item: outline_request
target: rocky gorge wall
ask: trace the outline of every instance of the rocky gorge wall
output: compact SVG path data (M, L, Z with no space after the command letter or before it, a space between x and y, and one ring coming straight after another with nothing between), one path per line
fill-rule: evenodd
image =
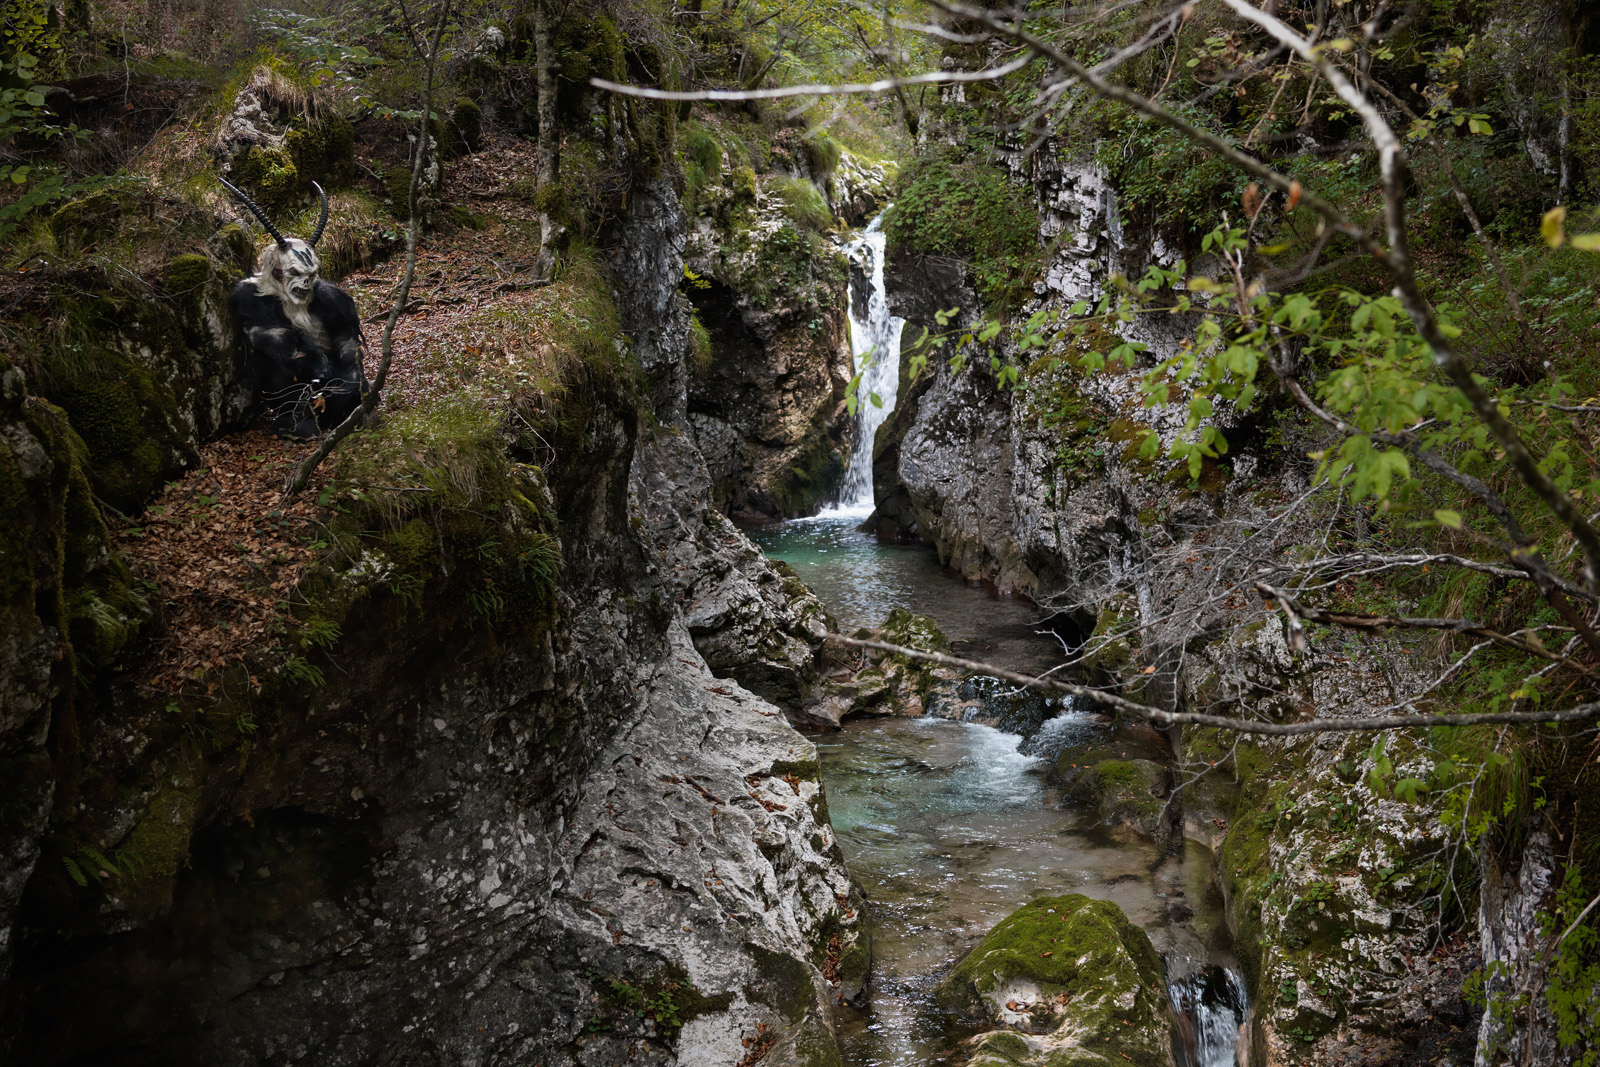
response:
M846 387L854 372L848 316L848 263L835 241L819 232L840 223L859 225L886 194L886 171L843 152L833 171L823 173L802 154L780 151L794 128L778 130L769 169L759 175L703 133L718 178L698 188L684 248L684 294L692 303L697 344L689 370L686 425L709 470L711 497L724 512L755 520L808 516L838 493L853 425L845 404Z
M539 426L546 462L536 467L512 443L480 460L474 507L503 544L559 543L559 580L543 594L515 561L438 533L440 556L419 555L404 531L337 544L314 566L316 607L337 622L333 644L305 650L316 677L226 675L199 715L133 685L158 604L129 581L92 506L92 464L67 414L36 396L21 372L6 366L0 473L30 506L13 513L27 557L7 556L4 734L20 818L7 824L3 910L11 940L3 1049L19 1062L214 1063L737 1063L762 1050L768 1063L836 1063L830 999L858 995L866 966L860 907L829 825L815 750L768 700L798 701L820 637L820 606L726 523L705 494L710 478L682 420L691 322L680 286L684 219L669 186L637 196L613 270L618 308L643 384L623 367L582 366ZM496 625L449 579L450 554L479 551L478 580L516 594ZM157 374L152 387L188 411L229 385L202 373L188 394ZM423 611L406 610L385 583L419 564ZM198 443L223 424L182 418Z
M1092 376L1009 349L1004 355L1025 369L1018 388L1001 387L982 358L957 374L935 357L915 384L902 381L901 404L875 441L876 512L867 527L888 538L920 537L957 571L1079 618L1091 636L1078 655L1078 669L1139 699L1174 710L1265 714L1276 719L1352 715L1400 705L1422 688L1426 654L1415 641L1327 636L1308 654L1291 654L1280 622L1247 596L1247 572L1316 534L1317 512L1303 509L1309 486L1305 453L1319 446L1318 436L1277 412L1224 423L1232 447L1223 461L1206 460L1199 476L1137 455L1146 425L1168 442L1182 427L1142 404L1136 375L1110 370ZM1244 1053L1252 1064L1400 1063L1416 1056L1473 1057L1481 1010L1465 1001L1461 986L1471 970L1526 951L1497 944L1523 920L1490 917L1489 909L1524 916L1551 903L1551 865L1536 849L1500 863L1522 874L1494 874L1506 887L1478 922L1449 920L1442 894L1460 838L1442 818L1438 799L1406 803L1373 787L1371 741L1337 733L1313 738L1250 739L1188 729L1169 732L1169 773L1153 775L1155 800L1215 856L1216 874L1253 1000ZM1007 312L1012 318L1098 299L1112 273L1137 278L1151 262L1170 266L1179 256L1158 234L1123 230L1113 186L1088 155L1052 144L1028 158L1001 150L994 161L1032 196L1045 253L1030 294ZM955 329L973 325L982 303L967 262L890 245L890 307L910 325L940 332L935 311L960 307ZM1173 355L1191 324L1179 316L1156 316L1123 326L1121 339L1145 342L1154 361ZM1401 743L1391 754L1399 774L1430 775L1432 760ZM1190 269L1215 269L1202 255Z

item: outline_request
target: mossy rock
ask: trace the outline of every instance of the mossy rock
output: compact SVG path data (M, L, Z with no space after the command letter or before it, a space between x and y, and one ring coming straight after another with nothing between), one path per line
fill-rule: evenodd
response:
M1083 664L1086 668L1114 675L1130 666L1142 643L1138 630L1139 620L1136 614L1124 614L1108 606L1098 614L1094 628L1086 644ZM1136 613L1137 606L1130 603L1127 607Z
M390 210L397 220L405 222L410 220L410 196L412 172L411 164L391 168L382 175L383 186L390 205ZM422 214L425 222L431 219L443 181L443 164L437 164L437 168L431 171L437 177L430 180L430 171L425 170L419 183L418 198L423 209Z
M287 134L285 146L295 166L305 182L305 189L309 192L310 182L315 181L328 189L348 184L355 176L354 146L356 134L350 122L338 115L330 115L315 123L293 127Z
M89 474L97 495L119 511L135 515L158 489L187 465L192 449L178 431L179 419L171 392L160 387L146 368L110 350L99 350L71 361L59 354L54 358L52 399L68 412L72 425L89 450Z
M73 674L92 674L133 641L150 616L149 606L120 558L108 550L108 536L88 478L89 452L62 409L27 394L26 377L0 354L0 544L6 547L0 554L0 717L14 727L17 718L42 713L54 696L47 684L53 675L58 692L73 692Z
M145 813L116 851L117 867L116 882L107 888L127 909L130 917L136 921L148 921L170 909L175 878L189 858L191 838L199 810L200 790L192 785L177 785L158 790L148 803Z
M298 201L309 185L303 181L299 169L287 151L257 145L251 148L235 165L235 184L240 184L268 214L286 209Z
M199 254L183 254L173 258L163 272L162 285L166 292L193 309L197 309L202 292L213 275L213 268L209 257Z
M482 145L482 113L478 104L469 98L462 97L456 101L449 114L448 121L453 140L451 147L456 153L477 151Z
M1152 839L1160 836L1160 822L1167 793L1167 774L1165 766L1150 760L1138 759L1131 760L1107 759L1067 777L1071 780L1070 791L1073 796L1091 806L1104 826L1115 833L1131 832L1139 836Z
M814 514L824 500L842 485L845 473L845 464L838 446L829 436L828 429L833 420L833 412L825 405L818 408L807 437L788 466L779 471L769 487L780 514L790 518Z
M314 194L313 181L328 190L348 185L355 176L355 135L353 126L341 116L331 115L314 123L299 121L288 131L282 149L258 145L234 159L232 180L243 187L269 213L283 212L298 207Z
M887 642L922 651L949 654L951 650L950 643L932 616L915 614L908 609L900 607L892 610L882 628L883 638Z
M1036 900L1000 922L956 967L935 992L940 1004L968 1018L997 1022L1032 1035L979 1039L992 1063L1032 1064L1077 1063L1133 1064L1137 1067L1171 1067L1170 1009L1160 961L1147 936L1113 903L1074 894Z
M229 223L214 233L207 244L213 255L221 262L233 269L226 272L235 282L241 274L253 272L256 255L254 240L239 223Z
M86 197L68 202L51 215L48 224L59 248L64 252L75 252L115 232L123 215L132 210L133 197L111 190L105 190Z

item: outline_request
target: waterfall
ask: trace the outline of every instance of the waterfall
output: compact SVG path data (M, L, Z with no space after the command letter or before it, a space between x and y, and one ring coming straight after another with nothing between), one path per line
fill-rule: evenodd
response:
M905 320L891 315L887 303L884 276L885 236L881 229L883 218L881 212L859 236L845 246L852 263L848 314L855 369L859 372L869 353L871 362L862 375L858 389L858 405L854 430L854 443L840 495L839 512L869 513L875 504L872 472L873 444L877 429L894 409L898 383L900 339ZM877 393L882 407L872 404L870 396ZM865 294L857 291L863 280L866 287Z
M1180 1067L1234 1067L1248 1000L1242 976L1231 969L1212 964L1169 984L1169 992L1179 1019L1179 1039L1175 1044L1176 1059Z

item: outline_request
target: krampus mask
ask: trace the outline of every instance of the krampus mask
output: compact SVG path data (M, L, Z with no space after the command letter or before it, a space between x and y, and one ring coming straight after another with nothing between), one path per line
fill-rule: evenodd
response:
M309 241L281 235L263 209L227 180L221 181L256 218L275 241L258 256L257 273L239 282L230 298L235 323L246 352L246 374L270 426L281 435L310 438L342 422L358 404L367 386L362 360L363 335L357 310L349 294L318 277L319 261L314 248L325 230L329 214L328 200L320 185L313 183L321 202L319 222Z

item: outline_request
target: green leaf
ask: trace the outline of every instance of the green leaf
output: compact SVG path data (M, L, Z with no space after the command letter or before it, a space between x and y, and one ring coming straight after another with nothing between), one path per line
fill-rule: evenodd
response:
M45 103L45 97L44 93L36 89L30 89L25 95L25 99L28 104L33 107L43 107Z
M1439 509L1433 512L1434 519L1441 525L1460 530L1463 521L1460 513L1451 510Z
M1408 803L1416 803L1421 795L1427 792L1427 781L1415 778L1405 778L1396 782L1393 789L1393 793L1396 798Z
M1540 229L1541 235L1548 245L1553 248L1558 247L1564 242L1564 223L1566 211L1565 206L1558 206L1546 212L1541 221Z

